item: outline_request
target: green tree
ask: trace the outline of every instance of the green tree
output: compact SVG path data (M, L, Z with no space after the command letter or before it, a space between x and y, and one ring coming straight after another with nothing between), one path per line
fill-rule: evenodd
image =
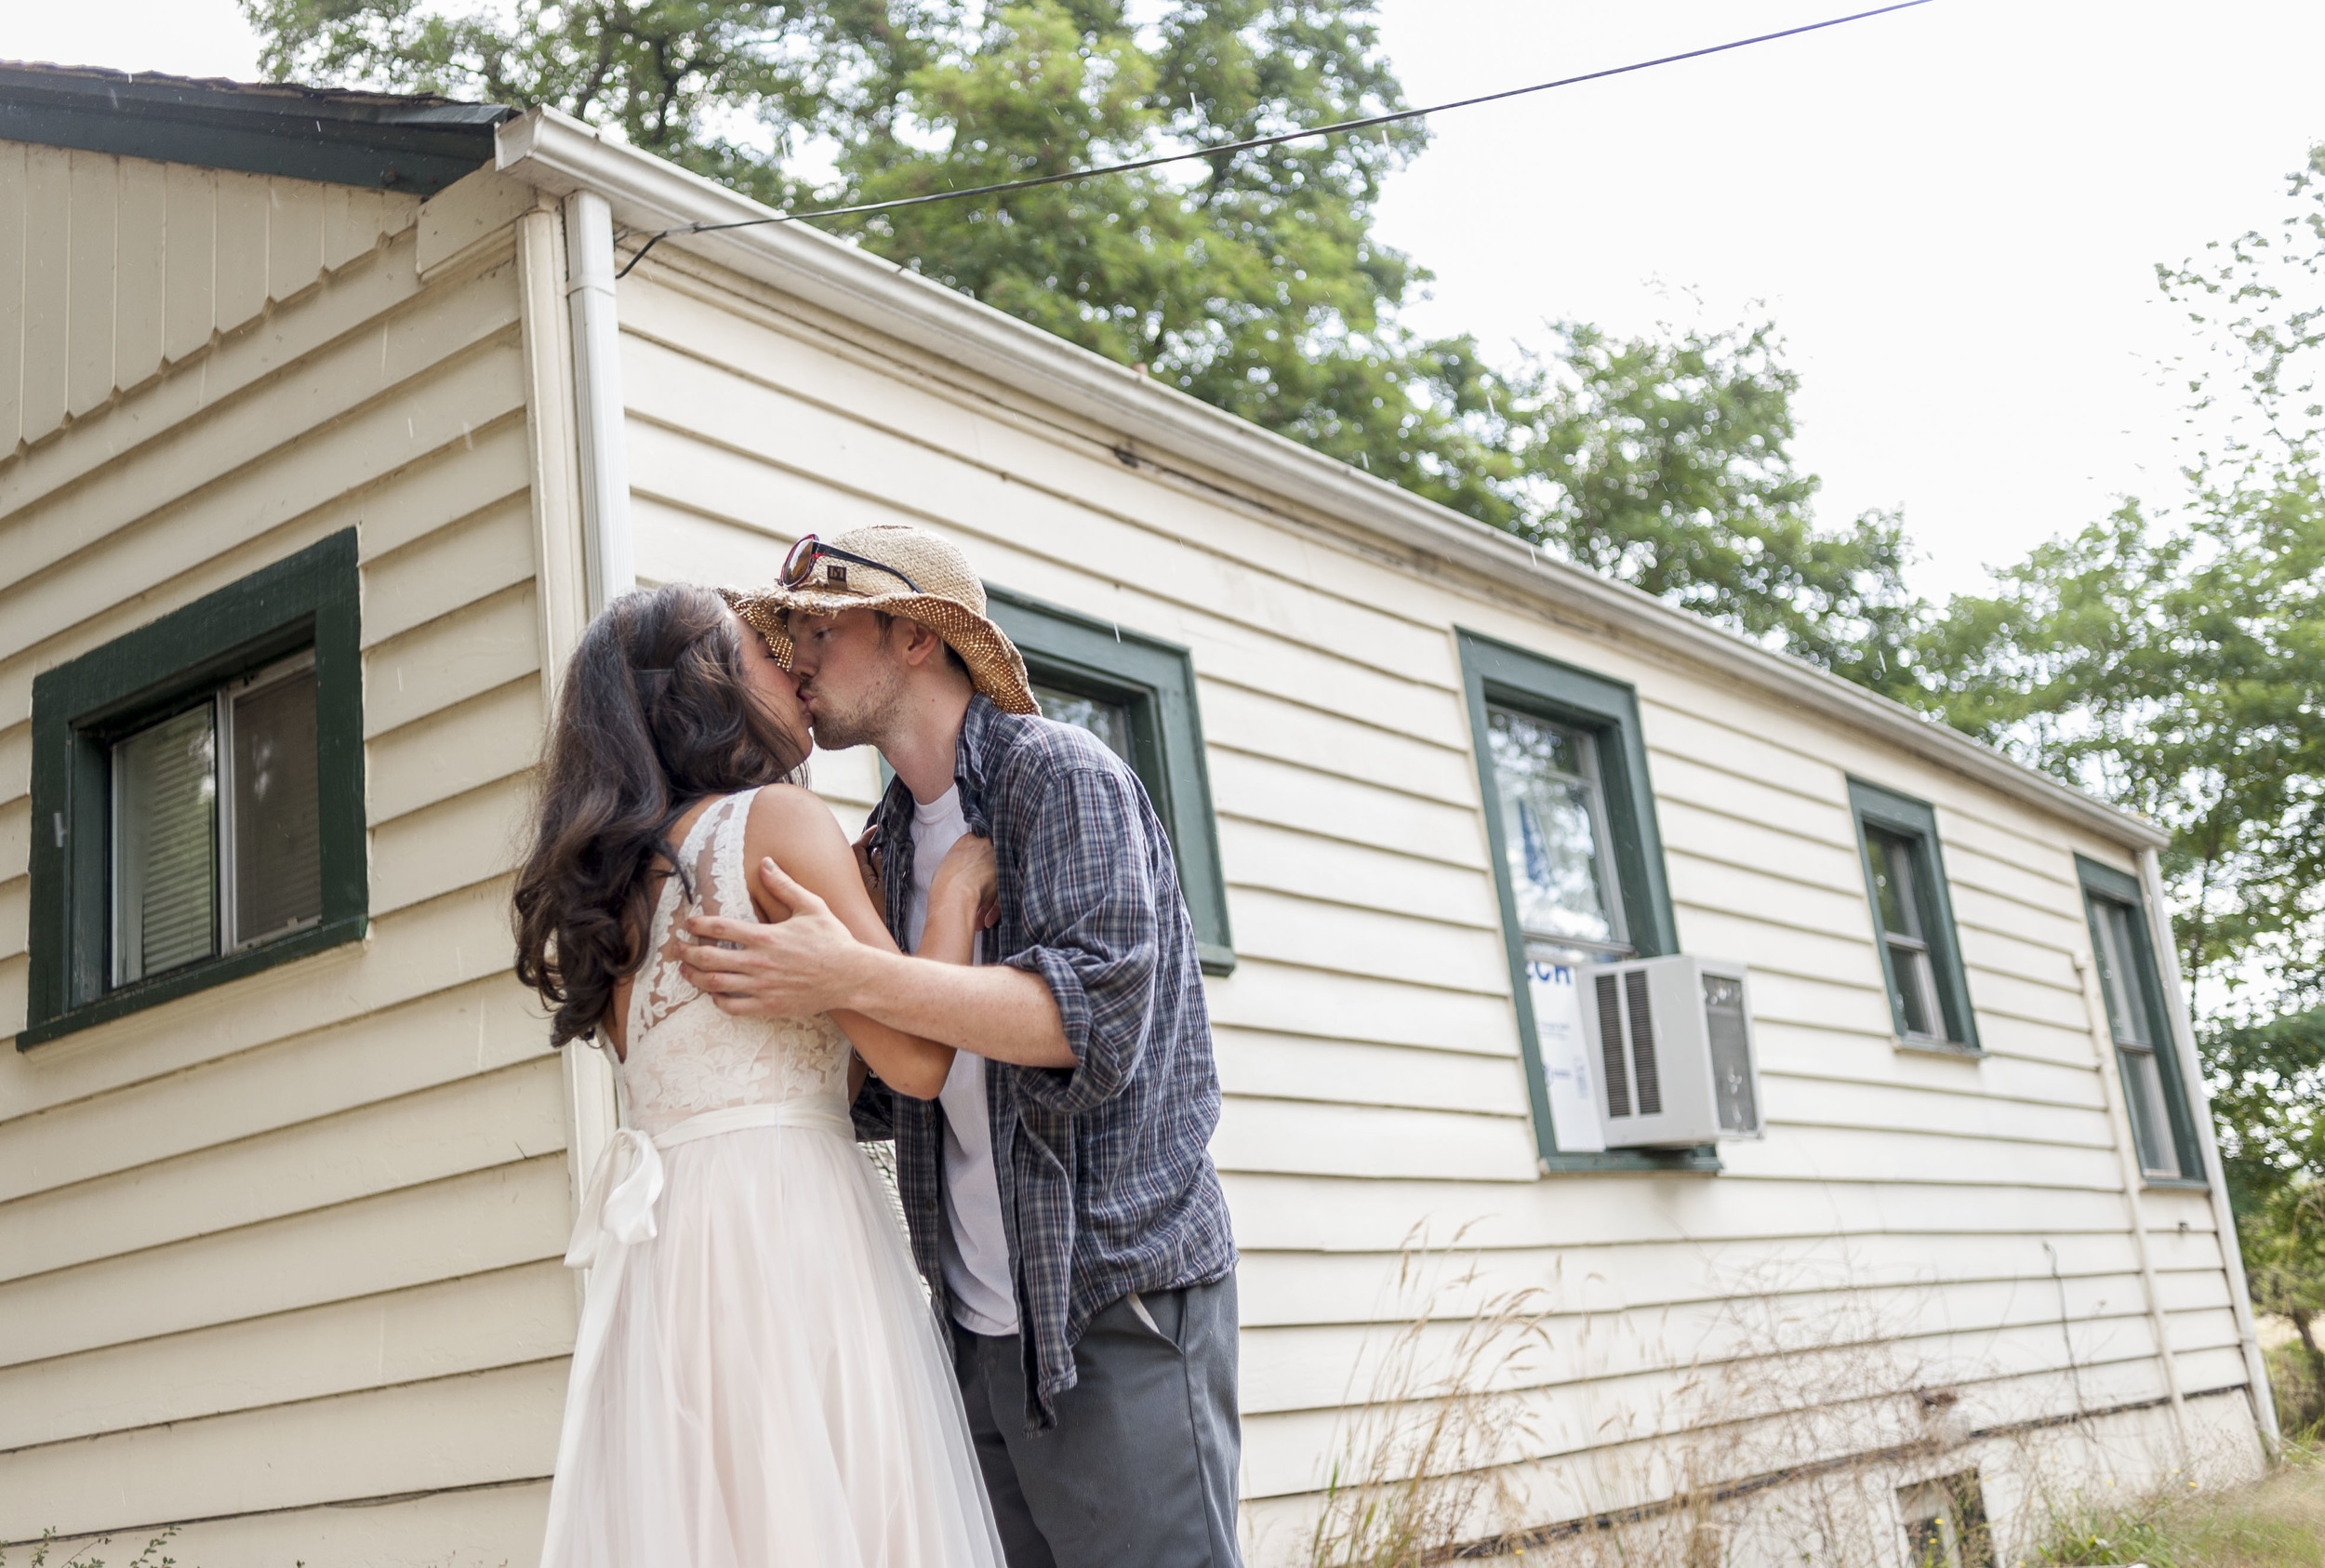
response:
M2192 375L2186 498L2159 513L2132 501L2072 538L2045 544L2001 576L1998 593L1957 599L1922 636L1923 701L1953 723L2083 787L2156 817L2174 833L2164 860L2185 972L2201 994L2206 978L2264 1016L2325 1000L2325 460L2320 459L2317 364L2325 342L2325 144L2292 180L2292 212L2273 234L2252 233L2214 249L2213 262L2159 271L2164 290L2210 335L2212 347Z
M2132 502L2073 538L2046 544L2002 576L1996 594L1957 601L1923 635L1923 701L1963 728L2169 826L2173 838L2162 858L2182 962L2200 1006L2197 1030L2254 1304L2294 1323L2303 1349L2278 1393L2288 1427L2313 1427L2325 1417L2325 1355L2316 1323L2325 1313L2325 476L2317 382L2325 329L2325 144L2291 180L2292 212L2277 228L2213 246L2203 262L2159 270L2161 286L2210 340L2190 372L2186 499L2159 512Z
M1915 606L1903 587L1904 547L1895 520L1875 516L1827 534L1809 523L1814 479L1795 472L1787 454L1793 380L1768 329L1614 339L1569 326L1548 360L1498 370L1468 338L1425 338L1400 314L1429 275L1371 233L1381 181L1426 144L1426 130L1410 123L1037 190L826 221L872 251L1373 474L1888 690L1908 678ZM555 105L770 203L793 208L907 197L1236 141L1402 108L1402 87L1380 52L1369 0L1187 0L1136 26L1121 0L1032 0L990 10L951 0L524 0L508 12L451 13L431 0L242 0L276 76Z

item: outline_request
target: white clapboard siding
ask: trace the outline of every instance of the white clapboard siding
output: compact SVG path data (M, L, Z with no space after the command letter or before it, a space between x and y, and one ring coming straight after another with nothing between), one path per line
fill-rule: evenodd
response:
M0 1450L340 1394L381 1385L421 1381L565 1354L571 1348L576 1307L561 1260L546 1260L350 1300L264 1316L0 1370Z
M366 1503L360 1507L329 1506L206 1518L186 1525L168 1544L172 1556L188 1564L252 1563L361 1564L458 1561L445 1556L445 1541L462 1542L462 1556L485 1564L523 1564L537 1559L545 1525L548 1484L544 1482L459 1489ZM60 1548L78 1548L86 1543L69 1542Z
M352 1502L546 1476L553 1463L567 1367L563 1357L422 1382L396 1384L326 1399L231 1413L0 1455L0 1496L38 1500L61 1534L104 1528L109 1521L192 1519L253 1513L318 1502Z
M213 1561L361 1561L371 1541L515 1559L535 1548L577 1300L561 1258L572 1216L564 1077L538 1006L511 978L506 885L540 746L543 653L519 277L507 231L420 282L414 198L0 143L0 229L70 212L75 248L29 254L32 290L73 287L70 320L30 310L0 327L0 349L25 366L0 465L0 1030L23 1019L31 686L36 675L347 527L357 532L371 914L365 938L0 1058L0 1540L188 1519ZM325 1505L416 1495L356 1525Z
M639 562L656 579L764 580L790 538L887 520L935 527L969 548L987 579L1193 649L1239 968L1208 983L1226 1101L1215 1147L1244 1252L1248 1492L1257 1499L1314 1488L1357 1338L1400 1319L1380 1296L1419 1237L1472 1249L1482 1277L1570 1289L1617 1339L1789 1269L1815 1278L1786 1297L1811 1317L1912 1302L1911 1342L1983 1379L1982 1405L2020 1419L2118 1391L2152 1400L2163 1387L2104 1088L2075 956L2087 947L2071 852L2126 864L2126 852L1855 729L1740 692L1720 673L1520 611L1506 595L1405 574L1303 525L1302 501L1124 461L1104 429L683 256L631 278L620 296ZM1635 684L1682 946L1751 963L1770 1135L1723 1147L1721 1176L1534 1177L1529 1117L1453 631L1468 628ZM1984 1058L1901 1050L1894 1040L1846 784L1853 774L1935 804ZM2225 1282L2208 1221L2171 1256L2192 1293L2168 1301L2174 1336L2209 1333ZM1642 1355L1605 1400L1643 1410L1674 1363ZM1271 1378L1315 1409L1269 1415ZM2151 1235L2177 1224L2146 1195Z
M19 418L0 427L0 446L38 441L54 432L64 413L82 418L119 391L126 392L256 320L268 302L290 300L409 224L420 203L412 196L176 166L101 153L8 143L0 165L0 224L29 240L42 257L25 274L23 312L5 332L23 386Z

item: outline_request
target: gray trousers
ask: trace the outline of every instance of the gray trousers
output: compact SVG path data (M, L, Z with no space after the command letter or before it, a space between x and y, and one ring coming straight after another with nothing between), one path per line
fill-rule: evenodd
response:
M1128 1296L1109 1306L1089 1323L1074 1351L1079 1383L1056 1399L1057 1427L1036 1436L1026 1432L1026 1393L1017 1336L982 1336L953 1325L957 1371L973 1437L1010 1568L1242 1568L1236 1533L1240 1438L1237 1384L1238 1319L1232 1274L1217 1282L1138 1296L1154 1327L1142 1321Z

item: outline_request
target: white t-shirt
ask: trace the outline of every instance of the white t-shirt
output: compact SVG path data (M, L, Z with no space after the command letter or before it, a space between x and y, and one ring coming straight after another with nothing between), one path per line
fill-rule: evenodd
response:
M999 1336L1016 1334L1019 1328L1005 1231L1002 1221L982 1057L959 1050L938 1097L944 1113L945 1231L940 1241L942 1269L957 1322L974 1334ZM956 786L930 804L916 803L911 831L914 859L907 923L908 950L917 951L924 936L931 883L945 856L968 831Z

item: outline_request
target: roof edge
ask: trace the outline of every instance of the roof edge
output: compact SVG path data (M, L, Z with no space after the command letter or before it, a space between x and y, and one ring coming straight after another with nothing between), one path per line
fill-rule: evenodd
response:
M782 224L672 237L665 241L904 339L928 342L957 363L1111 424L1155 452L1180 456L1277 496L1295 496L1396 555L1427 554L1501 586L1526 589L1548 605L1899 745L1921 758L2073 821L2130 850L2168 845L2171 834L2144 817L2106 804L1896 702L1623 584L1543 555L1515 537L1343 464L805 225ZM531 110L498 128L498 168L559 195L586 188L606 197L619 221L642 230L773 217L776 211L551 110Z
M494 159L494 127L517 112L504 106L457 102L430 95L404 96L301 87L286 84L246 84L0 60L0 139L110 154L431 196Z

